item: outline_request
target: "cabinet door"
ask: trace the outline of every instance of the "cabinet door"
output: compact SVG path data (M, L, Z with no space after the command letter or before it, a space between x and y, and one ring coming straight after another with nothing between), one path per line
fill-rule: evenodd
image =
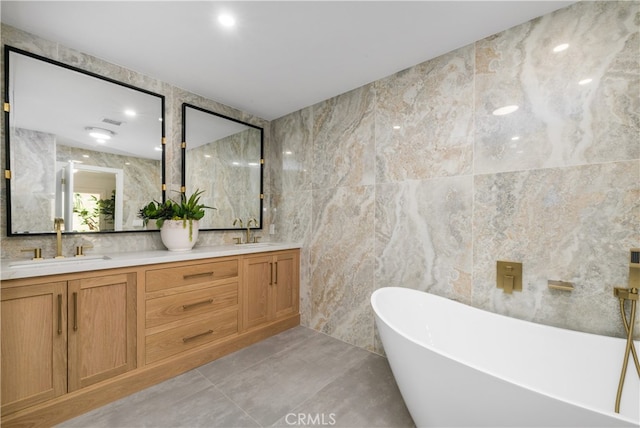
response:
M105 276L68 281L68 303L69 309L68 332L68 350L69 356L68 373L69 391L73 391L126 372L136 367L136 288L135 273Z
M2 414L6 414L67 393L67 342L66 321L67 315L66 282L55 282L38 285L2 289L0 293L1 299L1 386Z
M272 310L275 318L296 314L299 306L298 292L299 274L299 259L297 251L292 253L280 254L274 256L274 266L275 275L272 286Z
M250 328L268 322L271 314L269 302L273 271L272 256L263 256L261 257L252 257L244 259L244 289L243 328Z

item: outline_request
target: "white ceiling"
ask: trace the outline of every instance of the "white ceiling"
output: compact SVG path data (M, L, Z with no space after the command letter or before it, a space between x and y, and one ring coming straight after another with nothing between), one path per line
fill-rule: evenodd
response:
M2 22L64 45L140 72L203 96L269 120L276 118L363 85L570 4L574 1L301 1L241 1L229 2L207 1L9 1L1 0L0 13ZM222 28L217 21L217 14L223 11L233 14L238 23L234 29Z

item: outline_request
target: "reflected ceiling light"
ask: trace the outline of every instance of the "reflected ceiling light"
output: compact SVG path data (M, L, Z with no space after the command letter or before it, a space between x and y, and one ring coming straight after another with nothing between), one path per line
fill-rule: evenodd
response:
M557 45L553 48L553 52L557 53L565 50L568 49L569 45L570 44L565 43Z
M211 155L207 154L205 154L204 157L207 158L211 158Z
M162 147L161 146L157 146L153 149L156 151L162 151Z
M235 161L231 163L233 164L231 165L237 165L235 166L240 165L240 163L236 161Z
M257 166L260 164L253 162L249 162L248 165L251 166Z
M498 116L502 116L507 115L514 112L520 107L516 105L508 105L499 108L493 111L492 114Z
M225 13L218 15L218 21L221 25L225 27L230 28L234 26L236 22L235 18L232 15Z
M292 151L285 151L284 154L287 155L291 155L292 153Z
M131 117L133 117L137 115L136 111L135 111L131 109L126 109L124 112L125 115Z
M102 141L97 142L104 142L112 138L116 133L110 130L102 128L92 127L85 127L85 131L87 131L91 137L95 138Z
M82 157L85 158L89 158L90 156L86 154L83 154Z
M401 126L399 125L395 125L394 124L393 129L397 130L401 129Z
M580 85L585 85L590 83L594 80L590 78L586 78L581 80L577 83Z
M520 136L514 136L510 139L513 141L516 141L520 139Z

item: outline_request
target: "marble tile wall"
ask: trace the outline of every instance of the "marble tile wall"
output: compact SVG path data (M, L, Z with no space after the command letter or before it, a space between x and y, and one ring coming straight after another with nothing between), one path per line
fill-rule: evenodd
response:
M28 168L33 170L33 174L27 175L14 174L14 192L13 197L14 203L31 215L17 215L12 218L15 230L19 231L34 232L43 230L43 225L37 220L49 215L54 208L55 200L55 183L50 177L55 177L56 141L55 135L16 127L15 132L16 145L11 153L12 163L17 169L24 170Z
M627 284L629 248L640 247L640 10L639 2L588 2L583 2L523 24L375 82L273 121L271 154L272 166L270 211L280 239L303 241L301 301L303 324L359 346L381 352L369 303L369 295L380 286L403 286L427 291L501 314L564 328L622 337L623 329L612 287ZM496 260L518 260L524 265L524 292L508 295L496 288ZM574 282L576 289L571 293L549 290L546 281L554 279ZM507 105L517 105L519 110L507 116L493 116L494 109ZM553 48L564 42L570 47L554 54Z
M186 151L186 187L190 193L198 189L204 191L200 198L201 203L216 209L212 215L205 216L199 223L201 229L229 227L237 217L242 219L245 225L248 219L252 218L259 219L261 214L258 196L261 192L260 183L260 166L261 152L259 144L250 144L250 142L260 141L260 132L253 127L240 132ZM208 179L213 175L215 180Z
M167 197L176 196L181 188L181 160L182 124L181 109L182 103L187 103L262 127L265 131L265 146L269 145L270 126L269 122L161 81L105 61L3 24L1 28L1 46L9 45L126 83L160 94L165 96L166 175ZM142 233L123 233L99 235L76 235L71 238L63 240L64 252L72 255L76 245L93 245L93 252L141 251L165 248L161 242L158 232L144 232ZM19 251L24 248L41 247L44 255L55 253L55 239L50 236L16 237L7 237L6 228L6 193L4 183L0 188L0 256L4 258L9 257L25 257L25 253ZM201 232L197 245L203 246L234 242L233 237L238 236L238 232ZM269 206L272 195L265 184L265 206ZM5 146L0 144L0 161L4 166L5 158ZM269 213L265 212L263 216L264 225L268 227ZM0 129L0 139L4 142L4 125ZM0 60L0 69L4 70L3 56ZM156 198L161 199L160 189ZM0 83L4 86L4 78ZM267 172L264 180L268 180Z

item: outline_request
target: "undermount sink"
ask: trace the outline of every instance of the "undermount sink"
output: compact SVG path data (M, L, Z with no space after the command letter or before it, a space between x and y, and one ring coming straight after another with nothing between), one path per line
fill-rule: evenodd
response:
M31 268L52 267L62 265L67 265L80 264L90 262L97 262L111 259L110 257L102 255L87 255L80 257L56 258L37 260L21 260L8 263L10 268Z
M241 248L255 248L266 247L276 245L275 243L267 242L261 242L257 243L252 243L236 244L236 247Z

